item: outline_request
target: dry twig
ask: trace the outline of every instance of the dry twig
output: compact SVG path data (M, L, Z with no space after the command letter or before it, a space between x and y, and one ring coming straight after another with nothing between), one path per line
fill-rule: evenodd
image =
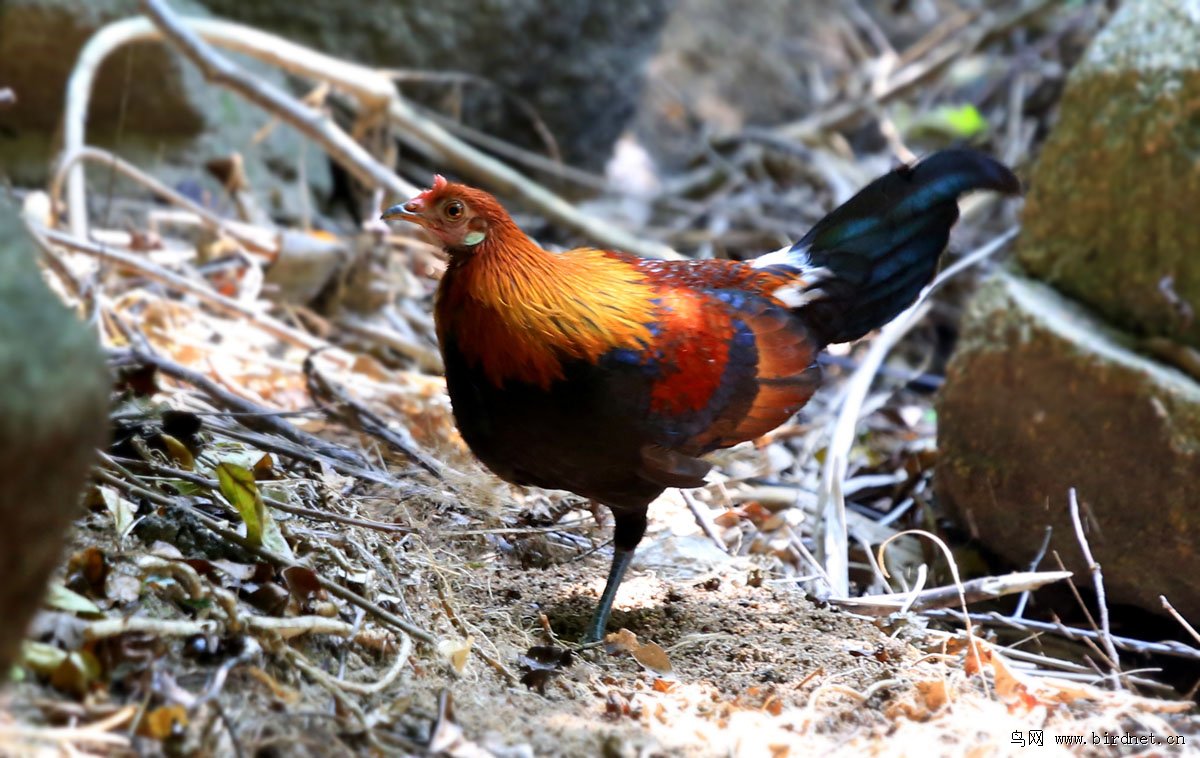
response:
M934 618L949 618L959 620L969 620L978 624L1012 629L1027 634L1038 632L1053 634L1075 641L1101 641L1101 633L1097 631L1066 626L1060 622L1037 621L1024 618L1016 618L996 612L974 612L965 614L955 609L941 609L921 612L926 616ZM1112 635L1111 640L1116 648L1139 654L1156 654L1200 661L1200 648L1194 648L1176 641L1147 641Z
M315 509L296 505L263 495L264 504L284 512L314 520L338 523L381 532L407 534L418 530L410 527L334 513L327 509ZM128 459L114 457L111 459L124 466L134 468L143 468L157 476L185 481L211 491L218 491L220 482L192 472L163 465L158 462Z
M960 600L960 588L956 586L945 586L920 591L916 593L893 593L851 598L831 598L829 602L852 611L872 616L885 616L903 609L919 612L958 604ZM1049 572L1023 572L993 577L984 577L965 582L961 586L961 598L970 603L996 599L1006 595L1030 591L1054 582L1070 578L1073 574L1068 571Z
M208 48L202 42L232 49L317 81L329 81L342 90L353 94L368 112L385 109L389 120L402 129L398 137L439 158L451 168L499 193L511 194L562 226L596 242L600 246L627 251L647 257L672 258L679 255L664 245L646 240L582 212L558 196L513 169L463 141L419 113L399 97L391 80L379 71L328 56L276 36L236 24L209 19L180 19L172 14L167 17L171 31L190 35L191 53ZM143 17L114 22L98 31L84 47L69 80L64 121L64 148L68 153L83 147L90 94L101 63L115 50L130 43L161 38L165 34ZM386 187L396 196L409 197L418 189L381 167L355 143L327 142L328 135L339 133L324 116L284 95L282 110L275 110L277 90L262 87L252 79L250 89L241 92L271 113L287 120L286 112L301 120L296 126L339 160L363 158L365 162L344 164L351 173L364 178L366 184ZM87 237L85 179L82 167L76 166L67 177L68 215L73 233L82 239ZM198 58L207 61L205 71L222 77L221 82L236 86L239 72L233 66L211 66L211 56ZM159 0L154 0L160 9L170 14Z
M314 359L317 353L313 352L305 358L303 366L310 394L317 401L329 398L346 411L342 413L336 408L330 408L336 415L342 415L345 421L352 422L367 433L382 440L390 446L415 462L423 469L440 480L444 479L441 465L420 449L410 433L402 427L394 428L330 381L316 369Z
M322 146L330 156L363 183L369 186L379 186L396 195L410 195L415 193L415 187L401 179L371 156L369 152L338 127L327 115L306 105L269 83L248 74L212 48L192 29L179 19L164 0L140 0L139 4L165 37L202 71L206 79L234 91L292 126L302 134Z
M100 261L115 264L122 268L136 273L177 292L191 295L218 311L246 319L280 340L304 349L311 350L330 346L326 342L289 326L257 309L220 294L203 284L195 282L146 260L140 256L108 246L92 242L58 230L44 228L35 230L35 234L56 245L96 257Z
M1092 575L1100 617L1100 626L1101 638L1114 673L1120 673L1120 665L1118 653L1112 639L1106 596L1100 564L1095 561L1085 534L1079 511L1079 506L1075 488L1069 489L1069 512L1082 553Z
M818 514L823 520L824 538L821 543L826 571L832 582L833 597L849 597L848 544L845 502L841 492L860 413L874 378L888 352L919 322L931 294L961 272L991 256L1016 236L1018 230L1014 226L949 266L921 293L916 302L881 330L871 344L869 351L847 384L842 406L835 420L822 473Z
M1200 632L1177 611L1164 595L1160 595L1160 600L1165 610L1180 623L1193 639L1200 643Z
M304 567L294 561L252 543L241 535L225 527L217 520L187 505L160 494L138 483L126 480L106 470L99 470L96 475L102 480L130 494L142 497L164 507L183 510L215 534L280 568ZM316 573L316 581L328 593L364 610L384 624L404 632L424 642L433 644L436 640L433 634L399 617L375 603Z
M986 17L985 23L970 29L970 33L936 48L927 55L898 70L880 87L868 96L856 100L840 101L831 107L791 124L785 125L775 130L782 138L798 141L808 140L826 131L844 126L866 113L874 112L880 106L905 94L946 70L952 63L1011 30L1027 23L1034 18L1058 5L1057 0L1033 0L1017 11L1004 17Z
M249 428L278 435L331 459L363 468L369 467L366 460L359 454L303 431L272 413L272 409L258 406L227 390L198 371L181 365L161 355L138 350L113 351L112 356L116 361L151 367L175 379L191 385L218 401L224 407L240 413L239 420Z
M260 234L247 233L244 226L231 223L112 153L98 148L85 146L63 154L60 158L51 182L49 193L55 209L60 206L63 185L73 168L81 161L89 161L103 164L142 184L156 195L194 214L210 229L224 233L249 249L272 255L277 254L279 246L277 241L270 241L274 234L265 230Z

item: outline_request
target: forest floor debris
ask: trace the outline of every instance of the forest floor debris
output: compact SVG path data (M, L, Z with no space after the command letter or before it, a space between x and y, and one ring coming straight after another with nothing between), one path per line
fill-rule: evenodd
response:
M355 269L333 284L334 305L266 300L262 271L273 263L275 232L198 211L150 186L193 216L188 235L141 196L123 197L125 229L85 223L89 238L58 228L57 189L24 193L26 212L61 295L94 321L107 344L121 395L113 411L115 435L80 517L65 566L35 627L18 680L0 698L0 754L129 754L151 751L250 756L271 748L287 754L596 755L802 755L822 753L913 754L1019 751L1036 737L1061 752L1109 754L1093 735L1131 735L1165 741L1200 731L1192 706L1146 672L1113 672L1095 652L1138 651L1136 640L988 611L969 615L924 607L937 594L995 597L1004 581L950 586L929 544L907 535L876 552L905 529L933 528L929 481L936 463L932 329L909 331L916 318L875 342L834 352L827 384L796 421L759 441L716 454L718 477L702 491L665 494L652 509L651 531L618 598L608 644L578 650L575 645L599 593L610 548L604 515L569 495L512 489L481 470L456 434L434 353L427 297L443 264L429 244L368 223L339 240L387 297L372 312L356 312ZM881 168L832 137L793 147L817 160L801 171L757 142L702 164L687 195L666 193L654 248L687 242L699 254L734 255L803 231L804 220ZM831 587L820 482L828 481L835 436L846 577L866 603L888 603L899 611L873 619L817 599ZM890 102L936 82L943 68L993 42L1013 30L991 17L952 36L950 62L936 43L907 63L923 74L914 87L884 90ZM1000 79L978 106L1001 129L1003 155L1027 149L1044 113L1014 112ZM507 184L490 156L473 167L557 222L584 236L599 227L535 184ZM393 127L433 136L461 171L477 154L402 108ZM1000 247L1012 219L996 220L955 240L958 249ZM803 136L824 135L857 100L804 121ZM955 299L940 292L927 309L943 325ZM1186 659L1200 650L1172 642L1152 650ZM1013 23L1040 18L1048 3L1031 3ZM1060 576L1029 575L1014 583L1016 592ZM1092 646L1064 654L1057 642L1073 636ZM856 369L863 366L851 411L844 402ZM1038 40L1066 32L1051 24Z

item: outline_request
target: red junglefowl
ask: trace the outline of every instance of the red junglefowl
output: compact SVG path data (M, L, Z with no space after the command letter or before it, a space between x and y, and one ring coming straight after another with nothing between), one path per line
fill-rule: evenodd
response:
M382 214L384 219L414 222L438 239L449 255L448 269L437 290L435 319L454 416L467 445L488 468L510 483L571 491L609 506L615 517L614 555L606 585L585 639L593 641L603 637L614 596L646 528L648 504L669 487L699 487L710 467L700 456L757 437L785 422L807 402L821 379L816 356L828 344L852 341L888 322L911 303L933 276L958 214L957 197L979 188L1017 194L1020 183L1005 166L978 152L946 150L882 176L820 221L794 245L747 262L724 260L661 261L587 247L561 253L547 252L522 232L492 194L437 177L433 187Z

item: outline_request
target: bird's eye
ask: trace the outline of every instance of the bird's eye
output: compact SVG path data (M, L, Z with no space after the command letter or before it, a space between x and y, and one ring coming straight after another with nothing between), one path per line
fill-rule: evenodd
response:
M460 218L464 212L464 205L459 201L455 200L447 203L443 209L443 213L447 219L456 220Z

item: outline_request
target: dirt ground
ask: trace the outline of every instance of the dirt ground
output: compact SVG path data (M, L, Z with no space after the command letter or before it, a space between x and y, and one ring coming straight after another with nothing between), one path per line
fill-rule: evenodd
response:
M6 707L20 723L40 729L15 741L0 720L0 755L40 755L67 724L94 721L135 705L149 711L183 692L205 693L188 705L188 716L163 735L148 736L144 723L129 744L99 754L270 755L432 754L454 756L790 756L816 754L1023 754L1012 733L1077 734L1118 730L1160 736L1195 733L1195 719L1177 713L1189 706L1048 680L995 664L993 650L973 657L955 635L928 630L918 617L873 621L809 600L769 556L728 557L704 535L679 497L667 495L656 505L651 533L620 594L610 629L628 629L622 641L580 652L573 649L603 585L608 550L581 550L581 537L604 546L607 535L584 510L566 514L561 532L489 526L495 515L395 504L384 496L360 502L365 517L424 516L419 532L401 537L327 523L316 529L302 519L279 520L292 540L319 539L345 553L309 556L321 572L373 586L371 596L437 636L434 644L417 644L394 679L398 636L358 613L354 636L256 634L252 644L224 623L212 654L198 654L199 638L124 634L122 646L153 648L151 660L129 654L77 698L62 682L27 679L9 693ZM165 545L117 544L107 513L93 513L79 524L73 552L99 549L108 560L106 615L182 620L217 616L182 604L171 583L146 575L146 554L172 555ZM66 613L42 619L42 639L72 636ZM288 650L299 654L329 678L298 669ZM237 586L218 571L204 581ZM356 687L387 681L378 692L354 691ZM128 591L127 578L141 577L141 590ZM337 603L342 619L355 617L352 609ZM1156 754L1186 754L1189 745ZM553 538L566 532L580 536L565 542ZM1109 756L1108 748L1082 752Z

